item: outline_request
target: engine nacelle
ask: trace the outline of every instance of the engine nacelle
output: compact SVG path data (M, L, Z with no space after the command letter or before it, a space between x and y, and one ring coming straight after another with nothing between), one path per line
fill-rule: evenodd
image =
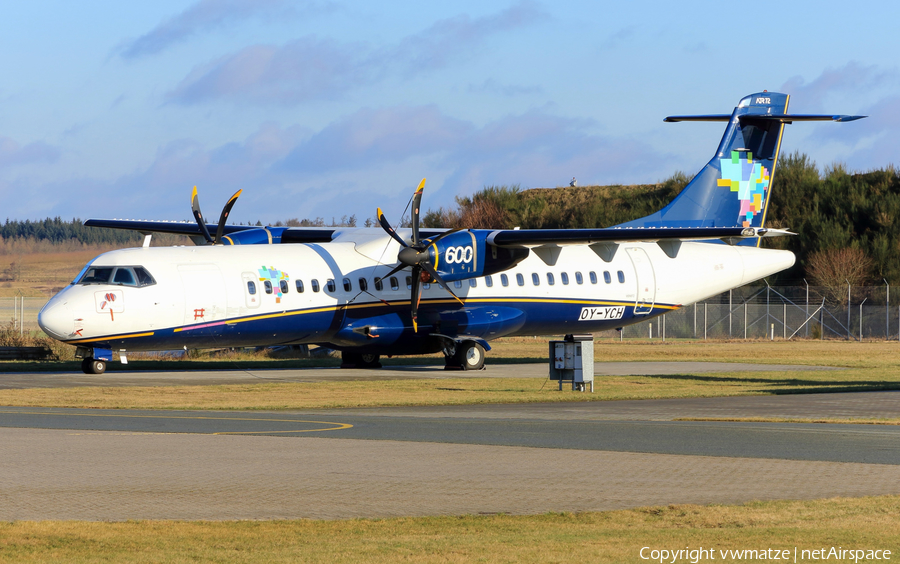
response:
M286 228L282 227L259 227L261 228L251 229L235 232L222 238L222 244L239 245L276 244L281 243L281 235Z
M437 272L446 282L485 276L510 269L527 257L530 250L523 248L502 248L487 244L485 240L489 232L460 231L447 236L428 247L429 260Z

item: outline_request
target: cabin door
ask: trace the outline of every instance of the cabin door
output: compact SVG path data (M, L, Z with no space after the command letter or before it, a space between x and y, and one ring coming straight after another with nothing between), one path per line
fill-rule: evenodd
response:
M634 315L648 314L652 311L655 301L655 292L656 288L654 271L648 255L644 249L637 247L627 247L626 251L633 264L635 273L636 295L636 301L634 309Z

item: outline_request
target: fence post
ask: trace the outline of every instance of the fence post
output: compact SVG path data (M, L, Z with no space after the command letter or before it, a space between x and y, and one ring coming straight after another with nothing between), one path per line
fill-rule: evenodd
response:
M824 304L825 302L823 297L823 299L822 306L820 310L820 340L824 340L824 330L825 332L824 323Z
M706 301L704 304L704 340L708 339L707 338L707 332L708 322L707 324L708 316L708 304Z
M848 340L852 339L851 338L851 328L850 330L851 324L851 286L849 280L847 280L848 284L848 305L847 303L848 312L847 319L848 317L847 326L848 336Z
M744 338L746 341L747 337L747 333L748 315L748 303L746 300L744 303Z
M694 319L693 334L693 338L696 339L697 337L697 302L695 302L694 305L693 309Z
M786 327L787 329L786 320L786 313L787 309L786 306L786 302L783 301L783 339L787 340L786 339Z
M728 314L729 320L729 338L733 337L732 330L732 294L733 290L731 288L729 291L729 310Z
M864 298L860 305L859 324L859 342L862 342L863 338L863 318L862 320L863 312L863 305L867 298Z
M662 314L661 327L661 337L663 342L665 342L666 338L666 314Z
M804 277L804 282L806 286L806 294L805 315L806 319L809 319L809 284ZM806 325L806 337L809 338L809 322Z
M886 285L886 327L885 340L889 340L889 320L890 298L890 288L889 284L886 279L883 279Z

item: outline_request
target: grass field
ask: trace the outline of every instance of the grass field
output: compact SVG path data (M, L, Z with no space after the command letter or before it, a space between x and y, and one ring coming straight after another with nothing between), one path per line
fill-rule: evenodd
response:
M273 410L412 405L442 405L673 398L900 389L900 342L865 343L821 341L773 342L708 342L626 343L597 341L596 360L690 360L836 366L845 369L834 371L811 371L731 372L645 376L605 376L598 373L593 394L561 391L546 379L460 377L449 371L446 378L344 381L338 386L328 382L302 383L266 383L213 386L37 388L18 390L0 390L0 404L22 406L163 409ZM193 361L138 361L123 367L111 362L112 369L149 370L291 368L338 363L334 360L272 360L249 356L234 359ZM544 362L545 339L516 338L497 341L490 358L495 362ZM438 358L403 358L384 361L404 363L443 362ZM844 422L895 423L899 421L869 419L839 420ZM77 373L79 366L72 362L67 368ZM18 364L6 362L4 368L14 368Z
M900 495L868 498L754 503L738 506L671 506L596 513L530 515L495 515L388 519L207 522L135 521L116 523L78 522L0 522L0 562L450 562L650 562L641 558L640 549L715 549L717 561L739 561L720 554L718 550L789 550L846 549L892 550L892 560L900 553ZM893 389L900 389L900 344L821 341L775 342L638 342L598 341L595 348L597 361L660 360L690 360L838 366L840 371L735 372L613 377L598 375L595 395L559 391L544 379L449 378L428 380L400 380L297 384L264 383L255 385L0 390L0 405L216 409L282 409L354 406L577 401ZM266 359L251 354L222 360L146 361L128 364L128 369L199 369L309 366L323 361ZM490 357L495 362L545 362L546 339L507 339L498 341ZM18 363L1 363L0 370L17 370ZM440 358L395 361L400 362L441 362ZM894 420L853 420L861 422L899 424ZM687 554L677 562L691 562Z
M649 562L640 556L643 546L648 557L651 550L714 549L715 561L738 561L719 551L748 550L789 550L792 561L794 550L845 549L891 550L890 559L896 559L900 548L900 495L869 498L763 502L734 506L703 506L683 505L592 513L515 516L504 515L326 521L263 521L205 522L139 521L116 523L76 522L22 522L0 523L0 562L102 562L383 563L408 562L424 563L501 562L547 563L562 562ZM687 554L677 562L692 562Z

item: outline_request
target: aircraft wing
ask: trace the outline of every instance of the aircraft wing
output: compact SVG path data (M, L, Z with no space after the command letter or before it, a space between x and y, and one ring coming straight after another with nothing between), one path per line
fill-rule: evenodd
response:
M692 241L724 239L722 240L762 237L771 237L793 235L790 231L777 229L732 227L711 227L677 228L656 227L652 228L608 228L586 229L553 229L499 230L491 232L486 239L486 243L500 247L520 247L527 248L545 245L566 245L589 244L604 242L628 242L673 240Z
M197 223L184 221L135 220L125 219L89 219L84 222L85 226L137 231L143 234L156 233L165 233L183 235L201 240L203 235ZM282 243L311 243L328 242L332 240L333 233L342 228L296 227L268 227L245 225L225 225L223 233L226 237L233 236L238 233L259 230L267 230ZM208 231L216 232L217 224L207 224Z
M177 221L163 221L119 219L89 219L84 222L85 226L137 231L143 233L168 233L189 236L203 236L197 222ZM224 229L225 234L258 228L253 226L226 225ZM208 224L208 228L214 232L217 226Z

